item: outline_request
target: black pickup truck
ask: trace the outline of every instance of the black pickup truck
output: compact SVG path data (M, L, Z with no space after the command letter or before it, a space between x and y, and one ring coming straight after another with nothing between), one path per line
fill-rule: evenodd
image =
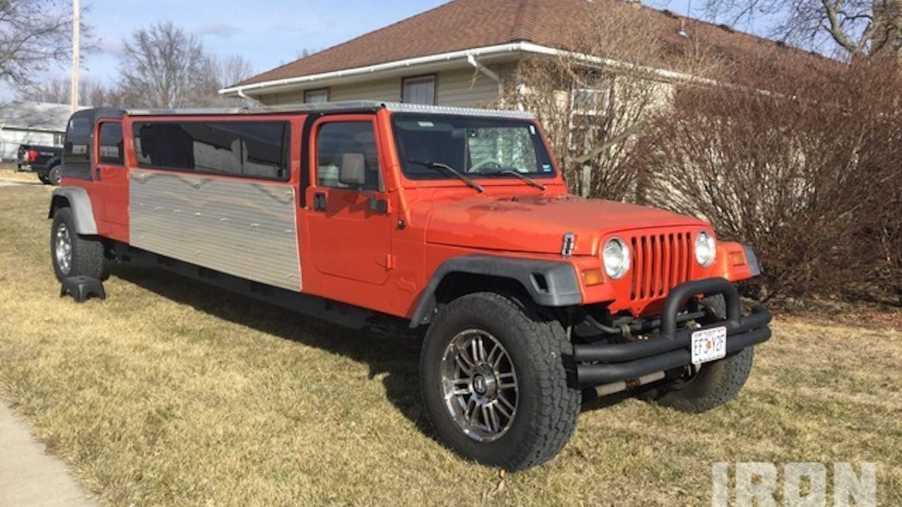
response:
M17 170L36 173L41 182L50 185L59 185L62 177L62 169L61 160L62 148L51 146L29 145L24 144L19 147L17 155Z

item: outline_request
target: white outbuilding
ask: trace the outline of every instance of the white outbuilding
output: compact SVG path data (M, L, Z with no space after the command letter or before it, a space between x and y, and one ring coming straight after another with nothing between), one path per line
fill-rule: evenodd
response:
M65 104L17 101L4 104L0 104L0 161L15 161L20 144L27 144L49 146L62 146L67 123L71 113L70 106Z

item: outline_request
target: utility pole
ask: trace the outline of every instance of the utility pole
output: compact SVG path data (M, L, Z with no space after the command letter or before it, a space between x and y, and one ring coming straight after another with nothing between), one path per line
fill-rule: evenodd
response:
M72 114L78 109L79 105L80 42L80 0L73 0L73 17L72 40L72 62L70 92L70 105Z

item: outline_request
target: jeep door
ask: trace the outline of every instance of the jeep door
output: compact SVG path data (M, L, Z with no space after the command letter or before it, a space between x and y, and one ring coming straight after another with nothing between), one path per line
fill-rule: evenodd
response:
M318 272L327 277L336 277L372 286L386 284L391 268L391 241L392 223L384 181L376 124L374 115L339 115L320 118L310 130L311 185L307 190L307 212L308 252L312 253L312 262Z
M128 229L129 212L128 207L129 190L123 138L123 126L121 120L99 119L97 124L96 145L97 152L94 158L94 178L92 200L100 205L99 215L102 222L101 226L111 238L125 242L129 240Z

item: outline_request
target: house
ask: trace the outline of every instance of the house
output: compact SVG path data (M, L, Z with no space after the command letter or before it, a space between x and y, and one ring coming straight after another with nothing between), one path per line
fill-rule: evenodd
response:
M521 87L529 84L513 82L518 62L526 58L555 56L574 52L574 38L584 26L581 21L598 14L615 16L627 9L636 9L629 21L647 23L667 47L678 50L694 41L701 41L729 61L739 63L763 49L805 52L723 26L683 17L668 11L649 8L633 0L455 0L438 7L293 62L262 73L221 91L224 96L252 98L266 105L286 105L330 101L371 100L473 107L485 106L496 102L507 86ZM660 68L660 77L665 80L686 78L664 65ZM618 54L595 55L607 62L617 61Z
M18 149L21 144L30 144L48 146L62 146L64 135L71 111L69 105L61 104L23 101L4 104L0 105L0 161L12 161L16 159Z

